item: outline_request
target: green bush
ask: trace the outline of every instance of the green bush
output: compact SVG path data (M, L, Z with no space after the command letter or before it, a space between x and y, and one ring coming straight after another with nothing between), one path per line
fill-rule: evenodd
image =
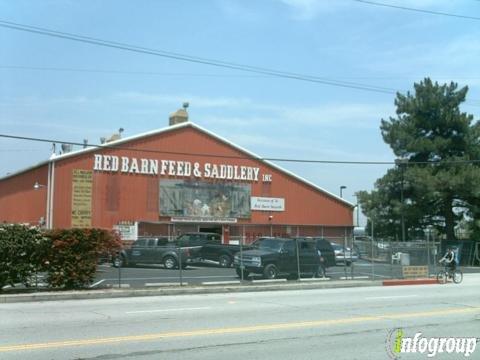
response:
M46 233L48 241L45 260L47 275L46 280L49 285L53 287L60 287L68 289L82 288L90 284L93 280L95 276L97 263L102 257L114 255L121 247L121 241L116 233L100 229L63 229L50 231Z
M37 228L14 224L4 224L0 226L0 290L6 285L13 285L17 283L21 283L27 286L31 285L30 281L34 274L42 268L42 258L40 249L43 248L48 241Z

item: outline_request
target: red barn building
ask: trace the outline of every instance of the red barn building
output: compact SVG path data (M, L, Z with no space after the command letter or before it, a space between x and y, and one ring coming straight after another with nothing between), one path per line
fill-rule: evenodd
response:
M49 160L0 179L0 222L40 224L50 228L93 227L119 229L124 240L131 240L140 235L162 235L175 236L186 231L208 231L222 234L224 242L237 241L242 238L249 242L260 236L320 236L344 239L353 235L353 205L292 173L268 161L191 122L178 111L180 123L175 124L176 117L172 115L169 127L127 138L114 140L99 146L52 156Z

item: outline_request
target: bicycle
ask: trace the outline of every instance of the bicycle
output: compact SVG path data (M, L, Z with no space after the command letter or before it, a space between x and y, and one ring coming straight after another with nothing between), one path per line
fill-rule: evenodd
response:
M437 280L439 283L444 284L449 280L447 279L452 279L455 284L458 284L462 282L463 278L463 273L460 269L451 270L445 263L444 268L444 269L438 272L437 275Z

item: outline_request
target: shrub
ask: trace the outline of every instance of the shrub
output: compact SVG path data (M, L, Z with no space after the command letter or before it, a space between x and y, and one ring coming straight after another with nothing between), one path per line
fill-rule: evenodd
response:
M47 240L37 228L14 224L4 224L0 226L0 291L4 285L13 285L19 283L30 286L30 281L33 275L42 268L42 258L40 249L47 243Z
M46 280L49 285L53 287L62 287L67 289L82 288L90 284L93 280L95 276L97 263L101 257L114 255L121 248L121 241L116 233L100 229L76 229L71 229L53 230L45 233L49 241L45 255L47 276Z

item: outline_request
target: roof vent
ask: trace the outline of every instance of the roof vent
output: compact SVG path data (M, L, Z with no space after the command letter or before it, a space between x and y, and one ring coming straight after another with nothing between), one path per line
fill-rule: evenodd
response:
M118 133L114 133L110 138L106 139L107 144L109 142L115 141L121 139L122 133L124 132L124 128L119 128Z
M189 121L188 120L188 115L187 108L189 107L189 103L188 102L184 102L183 104L183 108L178 110L171 114L170 115L169 120L169 124L170 126Z
M72 146L71 144L63 143L61 145L61 153L63 154L68 153L72 151Z

